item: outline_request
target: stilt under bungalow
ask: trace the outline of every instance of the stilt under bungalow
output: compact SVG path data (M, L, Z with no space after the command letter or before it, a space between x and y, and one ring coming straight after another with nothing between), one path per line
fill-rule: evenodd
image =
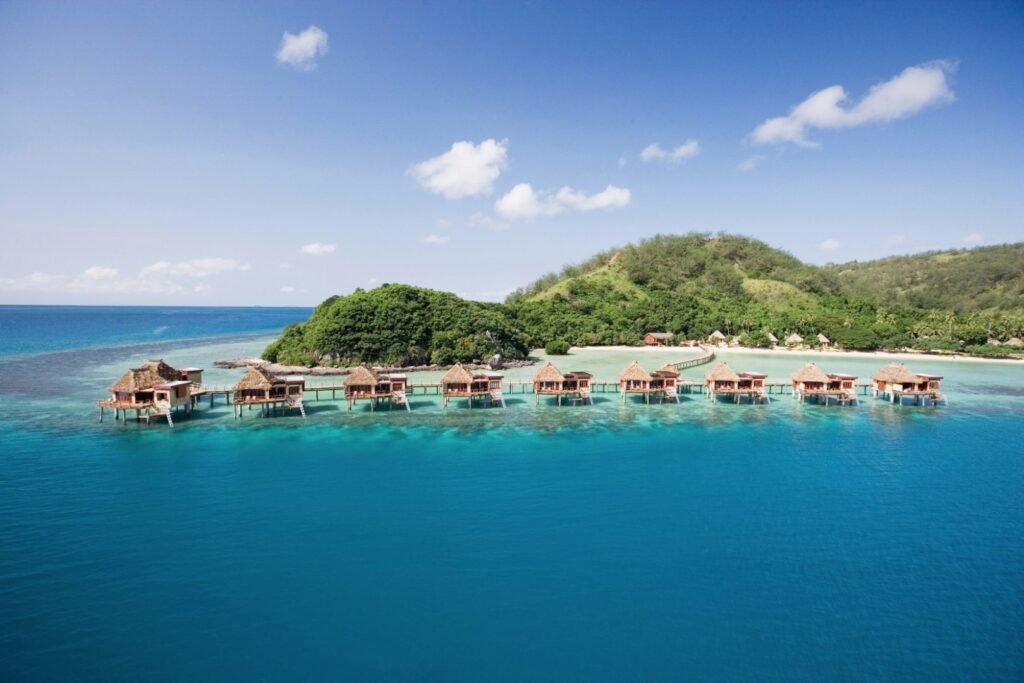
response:
M541 396L555 396L560 406L564 397L572 402L581 401L588 401L592 406L593 402L590 384L592 377L590 373L579 371L570 372L563 375L551 362L547 362L533 377L533 389L535 397L535 402L539 402Z
M96 402L100 410L100 422L104 417L104 410L113 407L115 420L127 419L129 411L134 411L136 420L149 422L157 418L166 420L169 426L173 427L175 413L191 416L195 402L193 398L193 384L201 383L202 370L197 368L178 370L168 365L161 359L150 359L138 368L131 369L109 387L110 398Z

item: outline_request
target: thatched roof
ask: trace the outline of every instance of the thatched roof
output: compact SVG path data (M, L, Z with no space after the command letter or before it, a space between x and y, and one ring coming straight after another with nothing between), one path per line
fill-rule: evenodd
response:
M875 373L871 378L876 381L903 383L901 382L915 382L919 381L919 376L910 371L903 365L899 363L893 363L884 367Z
M778 343L779 339L773 334L770 331L768 334L767 332L767 337L771 343Z
M722 362L714 368L708 371L705 376L706 380L711 381L739 381L739 375L734 371L724 362Z
M648 381L651 379L651 375L641 367L637 361L633 361L619 374L619 381L633 380L642 381Z
M656 371L663 374L668 374L674 376L679 376L680 372L675 366L670 363L666 363L663 367Z
M132 393L149 389L166 381L173 381L179 378L176 370L159 359L150 359L137 368L132 368L107 389L113 393Z
M813 363L807 363L797 371L791 375L794 382L804 382L827 383L829 379L828 375L821 370Z
M805 340L798 334L794 333L785 338L785 344L792 344L801 343Z
M468 384L472 383L473 378L472 374L461 365L461 363L457 363L445 374L441 380L442 384Z
M822 344L827 344L831 343L829 339L824 335L822 333L818 333L817 338L818 342Z
M644 336L650 336L656 339L661 340L667 340L673 338L674 334L669 332L649 332Z
M344 382L344 386L376 385L379 379L379 375L377 373L365 366L358 366L350 371Z
M565 378L555 366L549 361L539 370L535 374L533 378L533 382L562 382Z
M727 338L720 330L715 330L709 337L709 339L724 340Z
M277 378L262 367L250 367L246 374L242 377L240 381L234 385L233 391L259 389L264 390L269 389L278 381Z
M1017 337L1013 337L1005 342L1005 345L1014 347L1019 348L1024 348L1024 341Z

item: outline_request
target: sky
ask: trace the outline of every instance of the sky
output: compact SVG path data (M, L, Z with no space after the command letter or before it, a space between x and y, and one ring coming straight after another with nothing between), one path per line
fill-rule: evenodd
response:
M493 301L543 275L602 251L660 233L725 232L753 236L813 264L1024 240L1024 2L695 3L399 2L294 3L68 2L0 1L0 304L314 305L328 296L393 281L426 286Z

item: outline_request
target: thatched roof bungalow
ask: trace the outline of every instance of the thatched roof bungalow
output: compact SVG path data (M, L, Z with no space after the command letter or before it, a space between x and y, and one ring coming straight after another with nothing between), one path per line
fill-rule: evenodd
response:
M563 396L592 401L590 390L591 374L586 372L576 371L562 374L550 361L536 372L533 378L533 388L536 402L543 395L556 396L560 405Z
M804 341L803 337L796 333L793 333L786 337L784 344L787 346L797 346L802 345Z
M410 407L406 398L407 376L403 374L381 374L364 365L352 369L346 377L344 383L345 398L349 410L353 408L355 402L362 400L370 401L371 411L380 400L386 400L391 405L404 405L408 411Z
M644 335L645 344L652 346L659 346L668 345L674 337L674 334L669 332L649 332Z
M1024 348L1024 341L1017 337L1012 337L1004 343L1005 345L1020 349L1020 348Z
M491 371L479 371L471 374L461 363L456 363L441 379L443 404L446 408L451 398L467 398L471 409L475 398L480 398L499 403L505 407L502 389L503 374Z
M233 396L233 402L238 405L251 404L265 404L301 401L305 385L305 380L304 376L293 375L281 377L274 375L263 367L250 367L246 373L232 388Z
M817 336L817 341L820 346L824 347L828 347L831 343L831 342L824 334L820 333Z
M804 399L812 396L829 398L834 397L842 401L856 401L855 388L856 376L842 373L825 373L813 363L808 363L791 375L792 383L792 389L794 397Z
M746 396L752 400L766 398L765 387L766 374L757 372L737 372L731 369L725 362L721 362L705 374L705 384L709 398L716 401L719 394L732 395L738 403L742 396Z
M872 376L873 389L875 397L884 397L894 402L902 403L903 397L908 396L914 398L916 403L921 403L923 398L931 399L933 403L941 398L941 384L942 376L912 372L900 363L892 363L882 368Z

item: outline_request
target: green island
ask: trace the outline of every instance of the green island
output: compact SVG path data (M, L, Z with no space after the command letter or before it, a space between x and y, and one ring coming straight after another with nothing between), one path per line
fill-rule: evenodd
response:
M1001 342L1024 335L1024 243L929 253L816 267L755 239L727 234L692 233L684 235L662 235L598 254L584 262L547 275L510 295L504 304L469 301L452 294L395 283L330 298L318 305L307 322L290 326L262 353L265 360L294 365L351 365L365 363L407 366L483 361L497 354L508 360L524 359L531 348L547 347L550 353L564 353L570 345L640 345L646 331L671 331L676 339L705 339L716 330L750 347L770 347L772 334L779 338L797 332L813 347L818 334L824 334L836 347L851 350L913 350L997 357L1020 355L1021 349Z

